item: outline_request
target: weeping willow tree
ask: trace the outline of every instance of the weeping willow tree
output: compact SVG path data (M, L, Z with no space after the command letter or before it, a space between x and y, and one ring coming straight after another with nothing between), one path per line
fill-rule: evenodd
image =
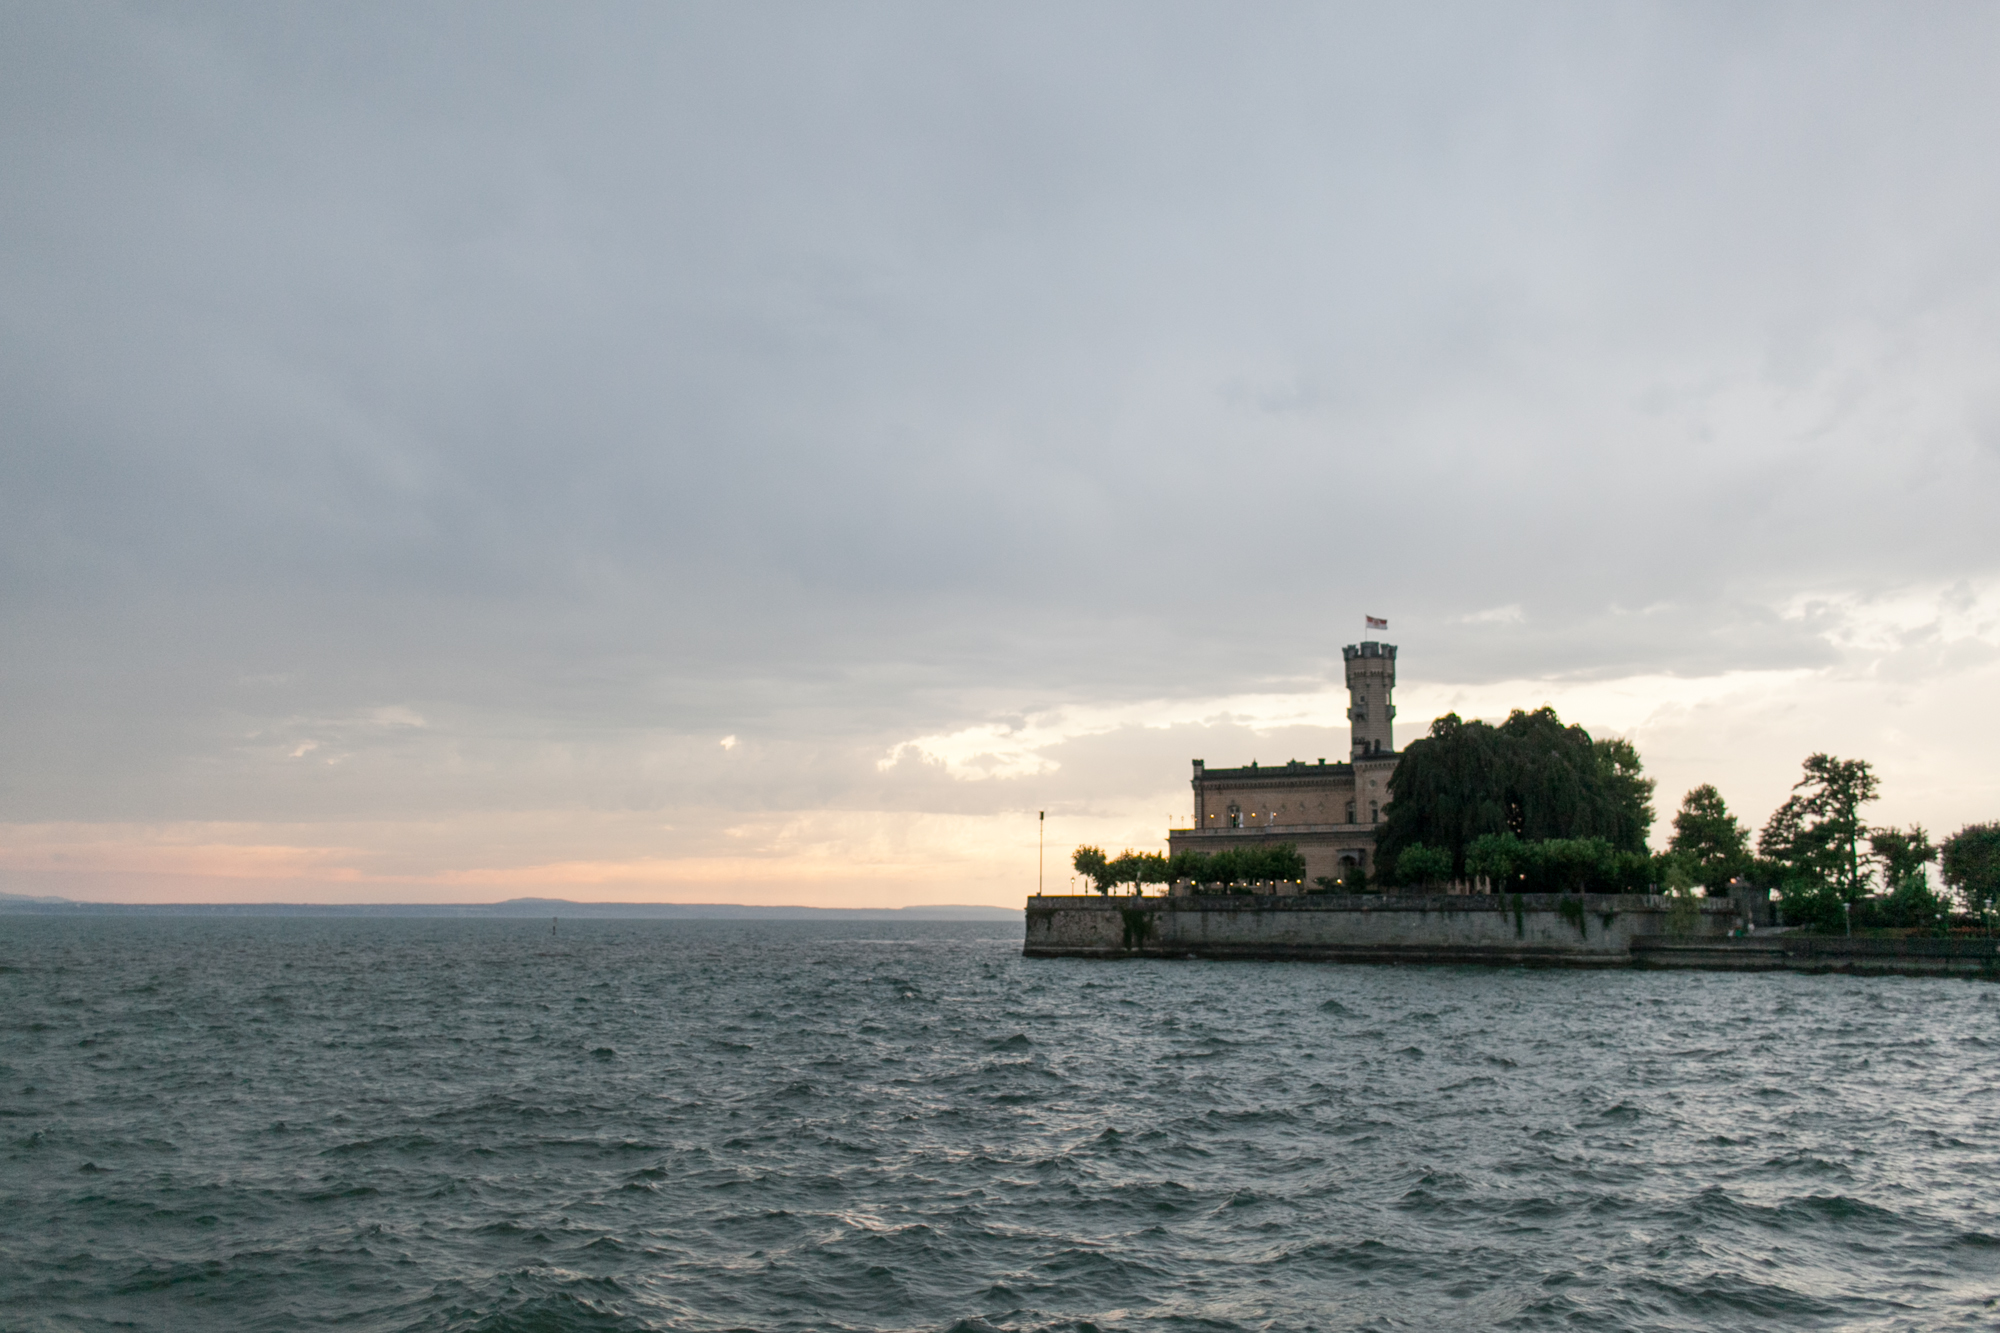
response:
M1524 842L1599 838L1619 852L1643 854L1652 819L1652 780L1644 776L1637 751L1622 738L1596 742L1582 727L1563 724L1551 707L1528 712L1516 710L1498 727L1449 714L1434 722L1428 736L1409 744L1390 782L1390 800L1377 841L1377 864L1393 866L1403 848L1420 845L1449 851L1454 879L1466 876L1466 848L1481 835L1510 834Z

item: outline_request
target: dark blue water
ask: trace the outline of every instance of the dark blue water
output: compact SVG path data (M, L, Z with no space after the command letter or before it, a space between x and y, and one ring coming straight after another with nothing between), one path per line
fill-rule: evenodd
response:
M0 918L0 1325L8 1329L1719 1329L2000 1327L2000 987L1955 981L1020 959L1016 925L652 922L529 922Z

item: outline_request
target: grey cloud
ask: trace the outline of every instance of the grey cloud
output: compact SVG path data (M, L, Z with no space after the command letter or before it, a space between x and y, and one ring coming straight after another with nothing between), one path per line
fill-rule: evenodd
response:
M0 420L7 804L25 816L170 816L547 799L666 801L713 789L802 803L977 799L947 785L921 797L869 775L887 745L1004 703L1210 693L1325 677L1361 611L1391 612L1439 679L1822 664L1824 638L1770 609L1802 587L1990 576L1994 327L1995 16L1981 9L1472 7L1432 10L1159 7L170 7L15 7L0 19ZM424 731L352 738L355 760L304 777L250 740L396 705L432 720ZM764 760L719 769L713 737L758 736ZM647 777L649 737L688 765ZM1464 624L1467 614L1512 602L1520 623Z

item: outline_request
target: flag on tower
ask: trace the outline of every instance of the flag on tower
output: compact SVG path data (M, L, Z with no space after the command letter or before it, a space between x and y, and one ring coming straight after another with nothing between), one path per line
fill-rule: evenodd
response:
M1386 630L1388 626L1388 620L1369 615L1366 618L1366 627L1370 630Z

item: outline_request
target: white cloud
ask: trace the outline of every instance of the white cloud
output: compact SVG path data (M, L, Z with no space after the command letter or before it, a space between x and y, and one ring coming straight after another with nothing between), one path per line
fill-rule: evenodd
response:
M1460 623L1471 624L1518 624L1525 620L1523 609L1518 602L1469 614L1460 618Z

